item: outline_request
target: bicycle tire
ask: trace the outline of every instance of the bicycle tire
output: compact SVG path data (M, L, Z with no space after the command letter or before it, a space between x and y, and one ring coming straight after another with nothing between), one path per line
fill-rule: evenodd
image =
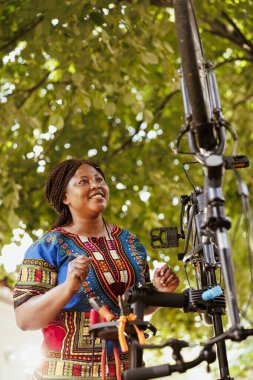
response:
M198 25L194 9L194 5L192 0L175 0L174 4L176 24L176 28L178 37L182 68L183 74L185 81L192 110L192 116L193 122L192 131L196 138L198 147L207 151L213 151L217 143L216 136L211 122L212 116L212 109L208 84L206 77L206 67L202 44L200 38Z

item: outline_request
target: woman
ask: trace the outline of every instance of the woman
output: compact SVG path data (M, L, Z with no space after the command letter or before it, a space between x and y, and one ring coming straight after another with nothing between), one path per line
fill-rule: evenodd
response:
M107 223L102 216L109 199L109 191L103 171L94 163L89 161L70 159L57 164L49 175L46 186L46 197L49 202L60 215L50 231L32 245L26 253L14 292L14 302L17 325L23 330L33 330L42 328L44 339L43 345L44 359L43 364L36 371L33 380L66 379L101 379L101 342L96 341L95 349L92 350L92 344L88 331L90 320L90 299L97 296L115 317L119 316L118 296L123 294L132 284L149 282L149 275L146 251L137 238L128 231ZM177 288L179 281L177 277L167 265L164 265L154 273L154 284L159 291L173 291ZM107 369L107 379L115 379L115 362L108 346ZM128 367L128 355L120 353L122 371Z

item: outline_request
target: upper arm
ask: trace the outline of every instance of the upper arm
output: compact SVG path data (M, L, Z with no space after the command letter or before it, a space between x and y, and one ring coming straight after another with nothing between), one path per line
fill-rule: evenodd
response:
M43 294L54 287L57 282L57 251L55 245L47 244L42 240L36 242L30 247L26 253L22 264L20 268L18 279L15 285L13 294L14 304L14 309L33 297Z

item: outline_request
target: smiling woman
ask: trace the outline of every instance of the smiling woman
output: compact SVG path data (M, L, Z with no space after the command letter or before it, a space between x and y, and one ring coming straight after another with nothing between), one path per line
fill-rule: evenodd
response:
M102 217L96 217L102 214L106 207L109 199L109 189L106 183L104 176L93 167L87 164L83 164L78 169L67 185L66 191L63 202L66 206L67 205L72 216L72 221L66 226L68 231L80 234L83 236L88 236L91 232L96 234L97 236L104 235L104 231L105 225Z
M93 348L88 328L94 315L90 301L96 297L108 311L107 316L108 320L117 319L120 313L118 299L129 287L137 283L144 283L150 281L145 248L133 234L104 220L103 215L109 199L109 190L103 171L92 161L70 159L59 163L51 172L46 183L46 197L49 202L60 215L50 230L30 247L26 253L14 292L14 302L17 325L24 330L34 330L42 328L44 338L43 347L44 359L42 364L33 375L33 380L66 379L87 379L91 377L95 379L121 379L121 373L128 367L129 355L121 352L119 345L116 350L112 342L108 341L106 347L97 339ZM154 283L159 291L173 291L178 287L179 279L166 264L154 272ZM107 365L104 359L107 354ZM153 307L146 312L152 312Z

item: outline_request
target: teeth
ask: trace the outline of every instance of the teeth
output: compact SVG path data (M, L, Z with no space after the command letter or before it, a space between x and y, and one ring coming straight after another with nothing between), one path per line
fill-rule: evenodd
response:
M91 197L92 198L103 198L103 195L99 194L97 194Z

